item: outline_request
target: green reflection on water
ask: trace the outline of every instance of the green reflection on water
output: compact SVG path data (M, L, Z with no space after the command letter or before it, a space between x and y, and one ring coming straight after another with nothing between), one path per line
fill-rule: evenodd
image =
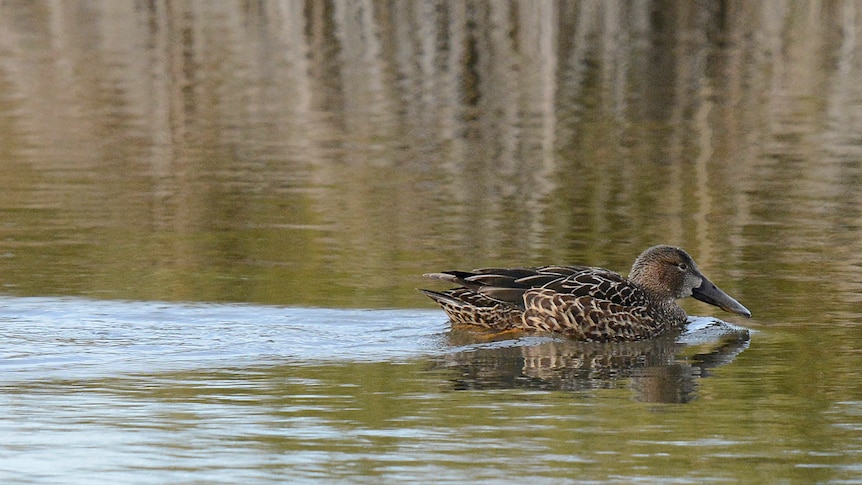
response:
M621 378L617 386L581 393L511 389L456 390L452 385L460 373L425 361L339 365L294 365L191 371L102 380L42 383L25 386L25 396L38 390L45 400L75 404L76 412L67 407L49 427L68 428L61 414L74 415L76 423L93 425L124 437L117 453L134 453L141 442L186 453L185 467L205 473L234 473L236 464L261 467L265 477L291 472L295 477L314 477L325 471L327 477L427 477L429 471L439 470L443 478L517 477L526 476L588 480L615 477L757 480L827 480L843 477L839 467L854 462L855 431L835 427L847 414L799 394L745 399L739 393L757 392L758 382L745 378L760 357L754 348L740 359L746 363L721 369L722 378L701 380L702 399L686 405L643 405L630 399L629 378ZM228 463L218 461L232 453L236 456ZM739 387L740 380L752 388Z
M12 68L0 99L0 127L5 135L0 154L3 282L15 295L75 295L146 300L245 301L276 304L366 307L410 307L430 304L414 291L423 272L462 267L586 262L624 272L641 249L662 241L687 248L712 278L760 315L818 317L801 299L825 302L830 311L858 311L856 261L860 211L854 188L860 177L851 100L860 98L853 76L860 64L838 37L821 36L857 21L824 5L825 16L809 15L809 7L739 6L722 13L705 8L587 7L577 3L517 8L510 3L464 6L443 2L438 9L378 5L359 23L376 36L359 35L339 4L300 8L293 24L282 13L263 8L258 22L225 21L241 14L228 9L214 17L193 6L177 18L156 7L110 10L65 27L82 35L59 39L43 11L30 8L11 9L8 28L25 40L2 56ZM423 25L447 25L434 43L421 42L423 29L401 29L385 20L411 18ZM600 42L605 24L578 21L613 9L617 36ZM774 18L805 27L797 38L759 27ZM93 57L79 56L86 32L102 32ZM111 42L114 23L125 26L131 42ZM235 39L230 48L212 49L213 38ZM810 277L812 263L826 274ZM177 28L190 34L169 41Z

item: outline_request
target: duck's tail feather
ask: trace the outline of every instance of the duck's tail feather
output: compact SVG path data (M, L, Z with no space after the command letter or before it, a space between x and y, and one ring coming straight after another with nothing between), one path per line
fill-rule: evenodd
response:
M520 327L523 321L523 310L506 303L467 288L458 288L441 292L423 289L419 290L439 304L449 317L452 322L458 324L473 325L502 330Z

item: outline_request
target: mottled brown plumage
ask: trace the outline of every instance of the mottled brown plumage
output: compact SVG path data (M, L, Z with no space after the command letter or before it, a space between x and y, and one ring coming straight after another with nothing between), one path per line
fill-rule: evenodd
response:
M485 268L466 272L456 270L424 275L460 286L443 292L421 290L444 309L453 323L475 325L500 330L518 329L560 332L579 340L602 341L624 341L650 338L685 324L687 315L675 300L691 296L731 312L749 317L751 312L714 285L700 272L692 258L680 248L662 245L647 249L635 260L628 279L603 268L580 266L547 266L536 268Z

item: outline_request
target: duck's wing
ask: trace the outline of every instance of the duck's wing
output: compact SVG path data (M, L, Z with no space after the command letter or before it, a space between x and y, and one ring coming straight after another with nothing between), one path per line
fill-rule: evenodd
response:
M499 302L502 302L525 309L524 296L527 291L533 289L546 289L556 293L607 301L624 306L643 304L643 295L639 288L617 273L600 268L581 266L544 266L536 268L482 268L467 272L461 271L451 271L429 274L425 276L450 282L471 290Z
M498 303L503 303L524 309L523 298L524 292L532 288L537 288L565 278L577 272L577 267L542 267L540 268L482 268L469 271L449 271L427 274L423 276L455 284L491 299Z
M629 280L614 272L600 268L586 268L584 270L563 278L543 287L565 295L571 295L575 297L588 297L600 301L606 301L624 307L638 307L647 305L647 297L641 288Z

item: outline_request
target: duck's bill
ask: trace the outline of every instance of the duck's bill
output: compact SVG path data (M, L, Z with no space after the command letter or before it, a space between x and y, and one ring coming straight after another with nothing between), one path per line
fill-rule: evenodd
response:
M700 286L692 290L692 296L697 299L704 302L718 307L725 311L742 315L748 318L752 316L749 310L727 294L706 278L704 277Z

